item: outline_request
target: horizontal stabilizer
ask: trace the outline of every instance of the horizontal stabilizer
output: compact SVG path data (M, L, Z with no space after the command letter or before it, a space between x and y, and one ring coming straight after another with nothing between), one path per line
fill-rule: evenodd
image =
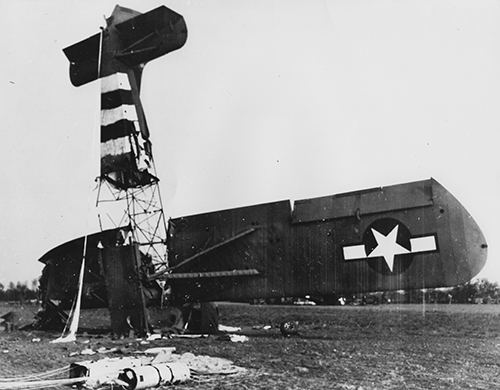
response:
M185 22L182 16L163 5L144 14L121 7L116 7L111 17L107 19L108 25L99 33L66 48L63 51L70 62L70 78L73 85L79 86L100 78L119 72L125 72L129 69L139 67L152 60L180 48L185 44L187 37L187 30Z
M66 48L63 51L70 62L70 79L73 85L79 86L95 80L99 78L99 64L100 32L84 40Z
M171 10L163 6L155 9L149 12L116 25L123 48L116 56L117 57L131 66L134 66L145 63L180 48L185 44L187 37L187 30L185 22L182 16Z

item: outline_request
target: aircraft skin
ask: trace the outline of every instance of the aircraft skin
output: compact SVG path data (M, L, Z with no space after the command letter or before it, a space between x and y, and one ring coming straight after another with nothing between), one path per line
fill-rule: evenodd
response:
M119 228L106 230L66 242L50 250L38 260L45 265L40 280L40 288L42 303L51 300L57 302L60 308L67 309L71 308L73 300L77 293L79 272L85 247L85 254L86 266L84 272L84 286L82 292L82 308L109 307L108 291L109 283L115 283L107 273L116 274L117 270L110 270L108 256L110 251L121 248L127 249L130 245L127 239L130 229L126 226ZM155 282L146 282L145 277L146 273L153 272L154 268L151 263L151 259L144 255L140 256L141 271L145 272L141 277L144 281L142 288L147 303L159 302L161 287ZM138 279L133 275L129 275L133 280ZM127 258L120 262L125 263Z
M161 291L155 280L164 279L172 288L172 302L180 304L186 301L248 301L257 298L301 297L308 295L327 297L374 291L447 287L467 282L479 272L486 262L487 246L484 236L475 221L457 200L434 179L318 198L296 201L292 210L289 200L171 219L167 241L170 272L153 274L147 258L141 260L150 271L140 274L148 304L158 304ZM62 300L75 295L83 242L83 237L54 248L39 260L52 266L46 275L59 274L42 290L47 292L46 299ZM127 231L127 227L92 234L88 239L86 260L88 265L85 276L83 307L107 306L105 276L100 258L105 248L116 246L116 234Z
M306 200L296 201L292 209L289 201L278 202L173 219L170 223L168 245L171 273L163 276L172 286L176 299L207 300L235 300L246 301L256 298L345 295L362 292L454 286L466 282L476 275L484 265L487 257L487 244L477 224L458 201L434 179ZM256 274L236 276L217 276L214 272L254 270ZM243 232L248 233L224 245L219 244ZM205 254L187 262L185 260L204 250Z
M170 219L167 238L169 268L155 273L151 266L151 259L135 250L120 247L137 245L124 238L130 227L120 227L88 236L82 307L111 306L118 307L127 299L113 270L134 282L141 290L137 305L159 304L162 291L157 281L163 280L172 287L171 302L180 304L185 301L247 301L254 298L297 297L306 295L327 296L373 291L446 287L466 282L476 275L486 263L487 244L477 224L458 201L435 179L297 201L292 206L289 200ZM143 14L117 6L101 32L63 50L70 62L70 77L73 85L79 86L100 78L102 82L101 99L101 177L120 190L150 185L158 180L149 173L148 160L152 159L149 133L139 97L142 70L146 62L182 47L188 35L183 17L163 6ZM75 295L84 242L83 237L61 245L45 254L40 261L46 264L41 285L44 301L57 300L68 306Z

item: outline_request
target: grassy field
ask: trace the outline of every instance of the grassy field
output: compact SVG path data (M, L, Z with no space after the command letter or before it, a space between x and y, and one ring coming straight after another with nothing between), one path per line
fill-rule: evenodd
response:
M0 334L0 378L38 372L63 366L70 362L88 359L82 356L69 357L70 353L89 347L93 348L117 346L124 354L154 346L175 346L178 353L188 352L226 358L247 369L248 373L237 377L218 377L207 381L186 383L174 387L181 389L348 389L356 390L379 389L500 389L500 305L389 305L354 307L324 306L309 307L287 306L259 306L232 304L219 304L222 324L241 327L250 340L244 343L235 343L213 336L203 339L181 339L159 340L143 346L136 340L113 340L106 335L79 335L77 343L67 344L48 344L58 335L42 332L18 332ZM103 310L83 313L82 326L97 324L106 328L107 312ZM284 339L276 326L283 320L299 321L299 335ZM29 307L23 310L26 319L34 309ZM13 307L0 307L1 315ZM264 325L272 325L271 329L253 329ZM32 342L33 338L40 338L41 342Z

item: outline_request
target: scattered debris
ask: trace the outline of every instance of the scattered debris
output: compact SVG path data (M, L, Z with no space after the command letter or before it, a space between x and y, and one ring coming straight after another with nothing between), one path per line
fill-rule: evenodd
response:
M118 380L125 382L126 388L130 390L141 389L146 389L150 387L156 387L167 384L172 384L183 383L190 379L190 370L186 364L182 362L178 362L174 363L169 363L149 365L145 365L134 368L126 368L118 375Z
M298 331L298 327L299 327L298 321L285 321L280 324L280 330L283 336L286 337L297 336L299 335Z
M51 300L47 300L42 307L36 314L33 321L26 329L45 330L51 330L62 331L64 328L68 320L68 315Z
M230 341L235 342L245 342L249 341L249 338L247 336L243 335L229 334Z
M175 352L176 348L174 347L156 347L154 348L150 348L144 351L137 351L134 353L149 355L154 355L153 359L151 360L151 364L154 364L170 362L172 361L172 353Z
M196 357L193 353L175 354L175 347L159 347L141 351L141 355L106 358L76 362L67 366L40 373L11 378L0 378L0 390L35 388L39 389L64 385L76 385L80 388L95 389L114 388L115 385L131 390L140 389L147 389L169 384L176 384L186 382L192 378L198 382L210 380L208 376L217 375L237 375L245 373L246 369L234 365L232 361L226 359L200 355ZM82 354L96 354L89 348L80 352ZM97 351L101 352L114 350L108 350L103 347ZM74 356L80 354L72 351L68 356ZM68 378L60 378L65 374L69 374Z
M219 314L217 305L212 302L202 302L188 305L188 315L184 325L184 330L192 333L215 334L219 333L219 328L218 324Z
M227 326L220 324L218 326L218 330L222 332L237 332L241 331L241 327L237 327Z
M186 363L193 375L212 375L216 374L225 375L241 374L247 371L246 369L233 364L233 362L227 359L212 357L204 355L199 355L197 356L191 353L185 353L181 355L172 354L173 361L180 361Z
M108 349L105 347L101 347L97 349L97 353L103 354L119 352L120 350L119 348L115 347Z
M272 328L272 326L270 325L256 325L251 327L253 328L251 329L258 330L268 330Z
M210 336L207 334L173 334L169 336L173 338L190 338L194 339L201 338L206 338Z
M118 379L118 374L125 369L138 367L144 364L150 363L151 359L146 360L140 357L122 357L118 358L106 358L97 360L77 362L70 365L69 374L70 378L83 377L86 379L86 386L92 388L96 388L108 383L112 383L113 380Z
M152 334L145 340L149 341L152 341L162 339L162 335L160 334Z
M244 335L230 334L223 334L219 336L218 335L217 340L222 341L241 342L246 342L250 339L248 337Z
M152 348L141 353L145 356L138 356L114 358L108 358L91 361L84 361L71 364L70 369L70 378L84 378L86 387L97 388L107 384L119 384L131 390L136 389L144 389L169 384L182 383L195 376L199 380L201 376L212 375L233 375L245 373L246 369L236 366L230 360L201 355L197 356L191 353L185 353L181 355L173 353L176 348L168 347L162 348Z
M176 351L176 348L174 347L157 347L153 348L150 348L142 352L145 354L153 354L157 355L162 353L166 353L170 354Z
M5 314L1 316L0 317L0 330L7 331L5 332L10 332L18 329L20 319L19 314L14 311L10 311Z

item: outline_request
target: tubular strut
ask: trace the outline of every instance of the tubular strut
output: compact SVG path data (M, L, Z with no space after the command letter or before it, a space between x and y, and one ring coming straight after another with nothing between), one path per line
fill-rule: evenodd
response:
M254 232L258 229L255 228L251 228L238 234L199 252L192 256L184 260L178 264L165 270L156 273L150 276L148 280L153 280L171 271L179 268L218 248L226 245L245 236Z

